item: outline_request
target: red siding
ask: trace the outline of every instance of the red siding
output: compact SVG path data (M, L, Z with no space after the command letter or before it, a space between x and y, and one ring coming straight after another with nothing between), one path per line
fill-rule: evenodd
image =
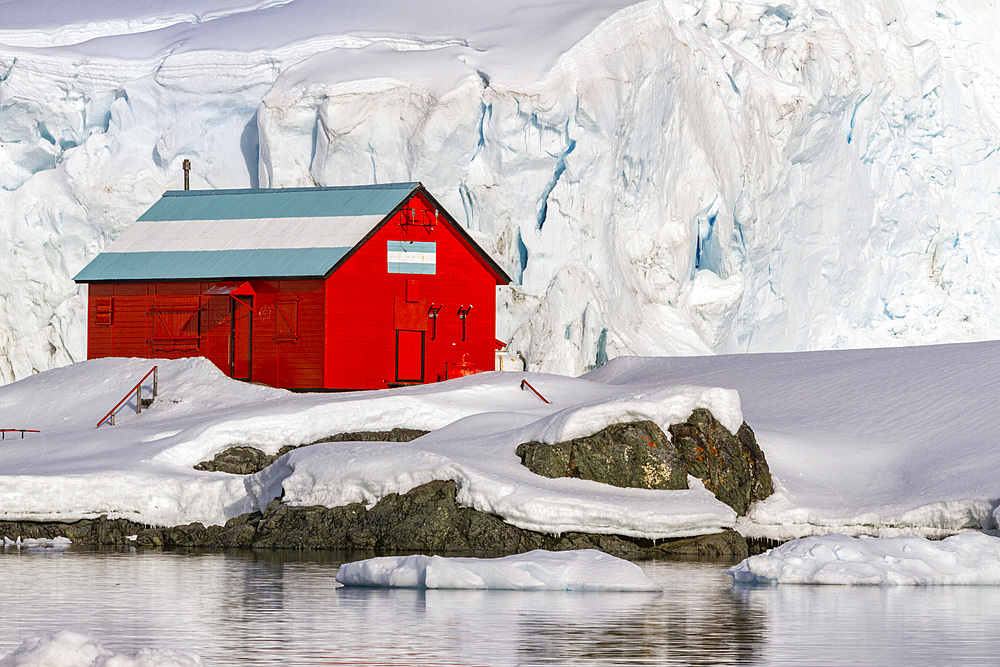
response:
M203 295L209 288L224 281L205 282L89 284L88 313L88 358L127 356L154 358L206 357L228 375L232 374L231 362L237 361L236 377L245 376L246 368L239 365L241 358L232 358L234 298L226 295ZM252 335L251 369L250 380L286 388L314 389L323 387L324 307L322 280L289 280L285 281L249 281L255 292L252 314L244 305L236 305L237 322L245 325ZM112 326L97 326L97 302L112 296ZM279 300L285 316L295 310L295 323L277 319Z
M432 226L433 208L418 194L339 267L328 279L249 280L256 295L245 322L251 337L250 380L278 387L301 389L374 389L416 379L422 368L425 383L458 376L464 368L493 369L497 278L462 237L441 217ZM88 358L123 356L170 358L204 355L229 376L233 373L233 324L234 300L230 295L204 295L214 285L237 281L90 284L88 303ZM387 241L435 242L437 271L433 274L387 273ZM427 212L422 224L399 224L410 217L409 209ZM468 309L464 337L460 309ZM427 316L432 306L439 312L436 321ZM402 356L397 360L397 341L402 341ZM247 371L236 367L237 376Z
M401 212L383 226L328 279L326 295L328 313L326 373L326 386L334 388L384 388L396 382L396 331L424 330L424 381L433 382L455 376L455 368L467 354L469 365L478 370L493 370L494 364L496 278L442 218L432 227L400 224L407 214ZM400 241L434 242L436 246L436 272L432 275L387 272L387 244L389 240ZM433 209L417 195L403 209L415 208L430 211L429 219L433 219ZM469 306L464 342L458 308ZM441 307L435 322L427 316L431 304Z

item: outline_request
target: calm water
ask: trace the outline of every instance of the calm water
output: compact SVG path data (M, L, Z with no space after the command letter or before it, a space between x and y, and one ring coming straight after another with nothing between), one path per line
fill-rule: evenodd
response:
M734 588L717 563L649 562L640 566L666 589L663 594L608 594L377 590L336 588L337 556L293 553L102 551L73 548L63 553L0 550L0 657L17 648L25 639L67 628L96 637L109 648L130 654L143 647L182 649L199 653L207 664L446 665L583 664L997 664L1000 660L1000 587L883 588L796 586Z

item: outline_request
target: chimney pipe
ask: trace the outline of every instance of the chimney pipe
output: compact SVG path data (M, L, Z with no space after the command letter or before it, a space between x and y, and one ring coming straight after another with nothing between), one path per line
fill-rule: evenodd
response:
M191 163L189 159L184 159L182 165L184 173L184 189L185 191L190 189L190 175Z

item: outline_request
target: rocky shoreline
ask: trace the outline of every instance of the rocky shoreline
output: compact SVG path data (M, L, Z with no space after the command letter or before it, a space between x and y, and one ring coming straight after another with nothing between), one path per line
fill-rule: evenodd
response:
M505 555L538 549L559 550L592 548L633 560L673 556L745 558L754 545L733 530L693 537L656 540L579 532L550 535L515 527L497 516L459 505L455 481L435 480L401 494L389 494L369 509L361 502L338 507L295 507L273 499L263 511L237 516L222 525L205 526L200 523L158 528L119 518L102 517L69 522L0 521L0 535L11 539L67 537L75 543L163 548L186 547L353 550L374 554L417 553ZM750 428L744 423L736 434L729 433L707 410L699 409L684 423L669 426L670 439L652 422L644 421L613 425L591 436L557 444L526 443L517 448L524 464L534 472L550 477L577 477L620 486L659 489L687 488L687 475L701 478L708 489L742 515L750 505L772 493L769 470ZM291 447L271 456L249 445L230 448L196 467L231 474L250 474L266 467ZM337 434L316 442L368 440L408 442L424 434L420 431L396 429L392 431Z
M623 536L574 533L553 536L517 528L497 517L457 504L457 488L453 481L434 481L401 494L389 494L369 510L362 502L334 508L289 506L276 499L261 513L244 514L227 521L224 526L195 523L170 527L151 527L125 519L98 518L67 522L0 521L0 535L14 539L67 537L75 543L146 547L188 547L351 550L383 555L402 553L480 553L484 555L503 555L539 549L559 550L593 548L624 558L639 559L682 555L744 558L747 553L747 540L731 529L717 534L655 541Z

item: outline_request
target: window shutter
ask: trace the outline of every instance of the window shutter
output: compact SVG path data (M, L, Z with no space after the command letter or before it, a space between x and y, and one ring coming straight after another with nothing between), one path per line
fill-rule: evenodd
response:
M95 326L111 326L113 321L113 297L97 297L95 300Z
M152 320L152 330L151 343L154 351L160 352L183 351L191 351L199 349L200 339L200 297L157 296L149 315Z
M282 297L277 300L275 306L276 313L275 324L275 338L276 342L296 342L298 339L298 316L297 311L298 297Z

